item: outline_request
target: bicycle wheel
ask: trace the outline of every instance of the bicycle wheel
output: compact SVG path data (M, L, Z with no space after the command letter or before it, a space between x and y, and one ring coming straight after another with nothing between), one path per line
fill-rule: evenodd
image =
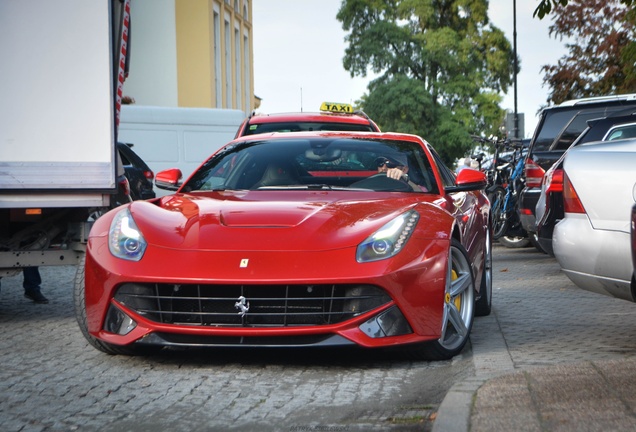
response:
M530 244L530 240L526 237L520 236L508 236L504 235L498 239L500 244L508 248L525 248Z
M497 187L488 194L491 205L490 213L493 232L493 239L496 240L502 237L506 233L508 222L504 210L505 195L506 193L504 189L500 187Z

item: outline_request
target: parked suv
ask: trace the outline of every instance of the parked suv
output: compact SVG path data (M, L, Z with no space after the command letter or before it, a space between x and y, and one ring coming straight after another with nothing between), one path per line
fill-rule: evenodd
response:
M590 120L587 127L551 168L547 170L544 176L538 202L536 207L537 233L537 238L542 250L553 256L552 237L555 225L564 217L563 190L563 162L568 152L574 147L591 142L608 142L620 139L636 137L636 107L601 119Z
M537 237L535 210L540 194L543 177L545 173L564 153L587 126L587 121L604 117L636 106L636 94L619 95L590 98L568 101L557 106L544 109L541 114L539 122L531 141L524 172L526 184L520 195L519 206L520 217L522 225L537 248L540 248Z

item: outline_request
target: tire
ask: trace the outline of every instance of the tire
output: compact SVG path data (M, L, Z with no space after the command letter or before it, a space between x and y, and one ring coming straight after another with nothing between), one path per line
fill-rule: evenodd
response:
M468 341L475 314L475 283L467 253L459 241L452 239L449 254L449 264L447 272L441 337L438 340L416 345L406 348L408 354L413 358L421 360L448 360L460 353Z
M491 204L490 214L491 218L491 224L493 231L493 238L496 240L500 238L505 234L508 225L508 221L503 210L506 192L502 187L497 187L487 195Z
M484 256L484 266L480 286L480 296L475 303L475 316L487 316L491 313L492 305L492 242L489 230L487 230L487 235Z
M119 346L100 341L91 335L88 331L85 298L85 256L83 256L78 264L74 281L74 288L73 292L75 313L76 319L83 335L90 345L96 349L107 354L114 355L145 355L158 351L160 347L149 346L147 347L139 347Z
M530 232L528 237L530 242L535 248L538 251L544 254L549 254L545 251L541 245L538 240L538 234L535 232Z
M499 243L508 248L524 248L530 245L530 239L526 237L518 236L503 236L498 239Z

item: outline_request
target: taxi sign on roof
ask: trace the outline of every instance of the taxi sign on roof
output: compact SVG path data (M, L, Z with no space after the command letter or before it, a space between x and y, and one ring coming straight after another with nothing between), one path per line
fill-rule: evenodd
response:
M352 105L348 104L328 102L323 102L320 108L321 111L325 111L337 113L353 113L354 111Z

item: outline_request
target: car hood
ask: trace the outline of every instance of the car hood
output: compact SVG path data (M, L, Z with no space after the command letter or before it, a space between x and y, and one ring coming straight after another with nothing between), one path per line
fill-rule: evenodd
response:
M402 194L351 192L300 192L226 191L201 194L180 194L164 197L154 202L137 201L130 204L130 210L137 225L147 242L151 245L178 248L233 251L240 250L325 250L355 246L395 217L412 208L417 208L421 220L427 220L425 234L420 230L421 235L437 236L438 222L449 223L452 218L446 211L428 202L422 202L423 194Z

